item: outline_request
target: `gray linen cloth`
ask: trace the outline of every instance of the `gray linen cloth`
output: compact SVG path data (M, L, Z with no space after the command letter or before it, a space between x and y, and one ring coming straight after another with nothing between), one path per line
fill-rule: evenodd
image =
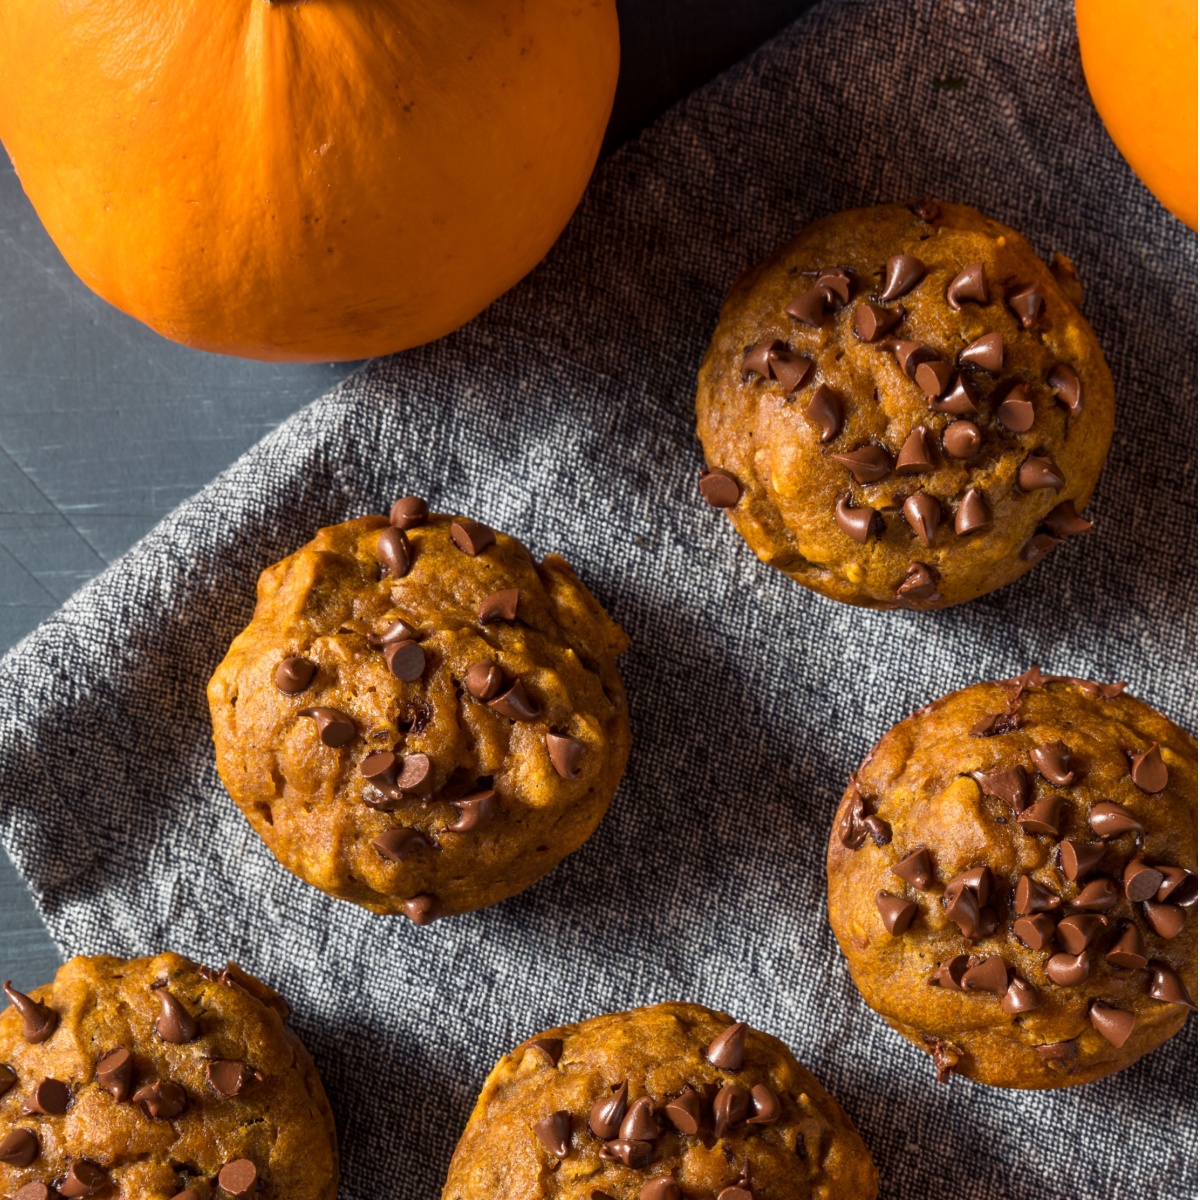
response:
M744 63L690 98L603 164L566 236L530 278L463 331L437 344L374 363L294 417L170 517L15 649L0 666L0 820L5 841L63 953L178 951L215 964L230 956L283 990L338 1112L349 1200L433 1198L480 1083L497 1056L534 1030L606 1011L678 997L717 1006L782 1037L847 1107L876 1156L885 1197L1187 1197L1195 1194L1196 1025L1119 1077L1055 1094L1026 1094L934 1080L931 1061L888 1029L859 999L825 920L823 847L846 775L887 727L935 695L1029 666L1130 683L1132 691L1188 727L1195 725L1196 242L1136 181L1105 134L1083 84L1069 4L1015 5L948 0L847 0L818 7ZM973 203L1079 264L1090 314L1116 376L1119 409L1113 451L1091 509L1098 532L1064 545L1021 583L946 614L861 612L820 599L760 564L720 515L698 502L692 381L727 284L806 221L838 208L930 194ZM514 532L539 553L561 551L634 638L623 665L632 706L635 751L617 798L595 837L535 888L494 908L420 929L328 899L279 867L225 795L214 769L203 687L229 641L250 616L256 574L328 523L386 506L407 491Z

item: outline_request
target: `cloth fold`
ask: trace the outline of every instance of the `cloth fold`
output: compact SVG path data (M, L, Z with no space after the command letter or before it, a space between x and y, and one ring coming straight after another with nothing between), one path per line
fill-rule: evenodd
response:
M782 1037L845 1105L874 1151L885 1197L1185 1197L1195 1195L1196 1025L1117 1078L1044 1095L934 1082L930 1060L889 1030L859 999L825 920L823 846L847 774L885 729L934 695L1030 666L1129 684L1183 726L1195 725L1196 242L1136 181L1106 136L1083 84L1069 5L981 5L952 0L842 0L817 7L752 57L687 100L602 165L573 223L542 267L467 328L437 344L372 364L285 423L65 605L0 663L0 832L63 953L178 951L213 964L231 957L284 992L330 1091L341 1131L347 1200L433 1198L483 1075L500 1053L539 1028L671 997L709 1003ZM696 492L700 455L692 430L694 375L728 283L809 219L843 207L931 194L974 204L1076 262L1118 387L1117 438L1090 513L1098 526L1003 592L943 614L875 613L834 606L761 565ZM252 609L256 573L332 522L373 510L410 491L515 533L538 553L562 552L634 638L623 664L634 717L634 753L618 798L594 838L535 888L501 906L420 929L325 898L278 866L223 792L213 766L204 683Z

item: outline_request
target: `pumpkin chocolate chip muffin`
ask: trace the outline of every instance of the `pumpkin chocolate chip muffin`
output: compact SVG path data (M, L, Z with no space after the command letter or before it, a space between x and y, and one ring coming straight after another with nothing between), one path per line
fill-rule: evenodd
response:
M878 608L940 608L967 601L1017 579L1062 541L1092 528L1082 515L1108 453L1113 424L1113 385L1099 345L1077 306L1083 296L1069 261L1059 257L1050 271L1019 234L965 206L927 203L914 209L900 204L848 211L818 221L733 285L700 371L697 398L698 433L709 465L699 479L702 499L725 512L758 556L809 588L842 602Z
M473 520L429 513L423 501L409 496L396 502L389 517L369 516L320 530L314 540L261 575L253 621L236 639L208 686L218 769L229 793L281 863L325 892L381 913L402 913L418 924L495 903L530 886L589 837L606 811L625 767L630 741L627 707L616 660L628 641L562 558L551 554L538 564L519 541Z
M290 1010L280 996L232 963L218 972L169 953L129 961L107 956L70 959L50 984L26 995L5 983L10 1006L0 1016L0 1192L20 1200L51 1200L92 1196L123 1200L212 1200L258 1196L335 1200L338 1188L338 1157L333 1117L316 1070L306 1050L285 1023Z
M1052 1088L1084 1083L1131 1065L1179 1031L1196 1005L1197 748L1195 740L1156 711L1113 686L1042 674L1036 667L1012 680L974 685L928 705L887 732L851 780L837 815L827 854L830 921L862 995L893 1027L932 1056L941 1080L956 1072L990 1085L1018 1088Z
M878 1180L869 1152L843 1110L779 1040L696 1004L668 1003L602 1016L538 1034L504 1057L490 1073L451 1161L441 1200L749 1200L874 1199Z

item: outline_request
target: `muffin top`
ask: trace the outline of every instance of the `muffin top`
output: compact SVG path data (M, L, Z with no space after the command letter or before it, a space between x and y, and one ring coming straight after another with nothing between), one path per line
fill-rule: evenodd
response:
M755 1196L777 1200L872 1200L877 1194L877 1176L867 1149L845 1113L779 1040L699 1005L669 1003L601 1016L541 1033L505 1056L490 1073L453 1157L442 1197L450 1200L660 1200L752 1200Z
M1098 343L1078 307L1083 294L1070 263L1059 257L1052 273L1018 233L964 205L893 205L842 212L816 222L734 284L698 376L697 426L708 465L699 482L702 498L725 511L761 559L832 599L878 608L940 608L972 599L1018 578L1061 541L1091 528L1081 515L1107 455L1113 427L1113 384Z
M208 687L218 768L232 797L282 864L318 888L381 913L403 913L418 923L491 904L530 885L586 839L607 811L630 749L627 707L615 659L628 641L563 559L552 554L539 564L519 541L466 518L430 514L412 497L397 502L390 518L373 515L321 530L309 544L261 574L253 621L235 640Z
M4 984L11 1005L0 1016L0 1194L25 1200L96 1196L111 1200L221 1200L227 1197L283 1196L306 1200L335 1200L338 1188L337 1145L332 1115L313 1062L285 1022L289 1007L273 990L233 964L216 972L174 954L127 960L107 956L74 958L59 970L53 982L26 994Z
M887 732L853 777L839 808L828 849L829 917L861 993L897 1029L933 1056L941 1079L953 1071L1001 1087L1049 1088L1087 1082L1130 1064L1181 1029L1196 995L1197 750L1195 740L1160 714L1115 686L1043 674L1036 667L1012 680L974 685L928 705Z

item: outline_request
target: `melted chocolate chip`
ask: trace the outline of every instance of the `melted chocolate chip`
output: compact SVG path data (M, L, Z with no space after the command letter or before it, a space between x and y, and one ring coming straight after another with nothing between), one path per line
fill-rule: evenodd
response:
M1061 821L1062 799L1055 795L1047 795L1039 798L1029 807L1017 816L1017 822L1025 833L1032 835L1058 836Z
M545 737L545 742L551 763L555 771L561 778L569 780L577 778L580 773L580 766L585 750L585 744L577 738L548 732Z
M737 505L741 497L741 488L736 478L729 472L719 468L706 468L699 477L699 489L704 500L711 506L717 508L731 508Z
M7 981L3 984L3 989L11 1004L23 1019L23 1037L28 1044L39 1044L45 1041L53 1034L59 1023L58 1014L44 1004L21 992L12 987L11 982Z
M972 776L980 786L985 795L989 795L1001 800L1010 807L1015 814L1019 814L1027 807L1029 782L1027 773L1022 766L1017 765L1007 768L997 768L989 772L975 771Z
M400 578L407 575L411 566L412 556L412 549L407 537L402 529L391 526L381 533L376 544L376 553L380 562L394 578Z
M324 745L333 748L339 748L347 745L355 739L357 732L353 721L341 711L331 707L317 706L300 710L297 715L314 720L318 738Z
M1020 552L1020 558L1031 565L1035 565L1060 543L1061 539L1052 535L1039 533L1034 535L1025 545Z
M1082 411L1082 385L1078 374L1068 364L1060 363L1054 366L1049 373L1046 381L1056 400L1067 408L1071 418L1077 417Z
M1083 535L1093 529L1093 523L1078 514L1072 500L1064 500L1043 518L1043 524L1057 539Z
M173 1044L184 1044L195 1039L199 1033L199 1025L179 1000L164 987L157 989L157 995L160 1005L160 1013L154 1023L155 1030L163 1041Z
M472 557L478 556L482 551L496 543L496 532L482 523L467 518L463 518L452 523L450 527L450 535L454 545L464 553Z
M653 1147L651 1143L626 1139L616 1139L605 1143L601 1148L600 1156L603 1160L619 1162L629 1168L635 1169L645 1166L653 1157Z
M751 1089L750 1101L752 1114L748 1119L747 1123L751 1125L763 1126L772 1124L779 1120L782 1113L782 1105L777 1095L768 1087L762 1084L756 1084Z
M527 1049L538 1053L548 1062L551 1067L557 1067L563 1052L563 1040L559 1038L538 1038L527 1043Z
M491 788L454 800L454 806L460 810L460 816L446 827L450 831L464 833L473 831L490 823L495 814L496 804L496 792Z
M415 925L422 926L430 924L437 919L441 912L440 904L435 896L428 894L419 894L403 902L404 915Z
M499 691L503 682L503 673L496 663L481 661L471 665L464 677L463 684L470 695L479 700L491 700Z
M889 259L885 267L885 285L878 298L884 303L888 303L906 294L922 280L926 273L925 264L915 257L906 253L901 253Z
M1018 319L1023 329L1030 329L1036 324L1044 309L1044 297L1036 284L1022 284L1009 291L1007 298L1008 305Z
M105 1170L93 1162L86 1160L77 1160L71 1164L65 1176L56 1183L57 1192L68 1200L95 1195L108 1190L110 1181Z
M905 519L915 534L926 547L931 547L941 520L941 506L933 496L923 492L916 492L908 497L904 502L902 510Z
M671 1176L660 1176L646 1182L639 1191L637 1200L682 1200L682 1193L676 1181Z
M237 1096L254 1083L261 1081L261 1075L246 1063L238 1060L224 1060L218 1059L209 1061L206 1067L206 1080L211 1090L217 1095L228 1098Z
M784 313L795 320L814 328L820 328L824 323L831 308L829 292L825 288L814 285L788 304L784 309Z
M881 520L875 509L866 506L856 507L851 505L851 496L847 494L840 497L835 506L835 520L840 530L853 540L861 544L865 543L873 533L877 533Z
M1060 739L1034 747L1030 752L1030 759L1044 779L1056 786L1070 786L1078 780L1078 770L1070 750Z
M1091 972L1086 954L1055 953L1047 962L1045 969L1047 977L1050 981L1058 986L1077 986L1085 981Z
M40 1155L40 1144L38 1138L30 1129L18 1128L7 1134L0 1142L0 1161L16 1168L22 1168L31 1164Z
M1008 979L1007 968L1001 956L997 954L992 954L985 957L982 961L970 966L962 976L962 989L967 990L987 991L997 996L1003 996L1008 988Z
M654 1114L654 1102L649 1096L643 1096L636 1100L629 1107L621 1123L620 1132L620 1139L636 1141L652 1141L658 1137L660 1132L659 1126Z
M1141 790L1149 794L1157 794L1166 787L1168 780L1168 771L1156 742L1149 749L1131 758L1130 775L1135 785Z
M938 576L933 568L925 564L914 562L909 565L908 572L896 589L896 598L903 606L914 607L921 602L935 602L941 598L937 590Z
M1040 1005L1040 998L1034 988L1024 980L1018 977L1014 977L1005 992L1001 1001L1001 1010L1008 1015L1018 1015L1037 1009Z
M875 482L884 478L891 472L891 460L886 451L876 445L868 445L852 452L832 454L831 458L850 472L858 483L866 483Z
M927 847L921 846L911 851L895 863L891 868L891 872L919 890L926 890L932 881L933 875L932 865Z
M627 1108L628 1082L624 1081L610 1093L595 1102L590 1112L588 1124L591 1131L596 1137L606 1141L617 1136Z
M71 1090L64 1082L50 1078L42 1078L22 1102L21 1111L27 1115L60 1115L66 1112L71 1102Z
M1045 455L1029 455L1021 465L1018 471L1018 486L1022 491L1027 492L1042 489L1059 490L1065 485L1065 477L1052 458Z
M1144 826L1126 808L1112 802L1104 801L1094 805L1088 815L1088 824L1094 834L1105 840L1117 837L1130 832L1140 834L1145 833Z
M505 691L487 703L491 709L512 720L530 721L538 718L542 711L540 705L536 704L528 695L521 680L516 677Z
M511 588L497 591L486 597L479 606L478 615L481 625L502 621L509 622L516 620L520 594L519 589Z
M842 404L835 392L824 384L819 384L804 409L806 417L818 428L821 443L827 443L834 439L841 430L844 418Z
M750 1092L743 1085L730 1083L722 1086L718 1091L713 1102L714 1133L720 1139L728 1129L741 1123L746 1119L750 1111Z
M570 1152L571 1136L571 1114L565 1110L559 1110L537 1121L533 1126L533 1130L538 1140L550 1155L559 1159L566 1158Z
M221 1189L236 1197L250 1197L256 1192L258 1181L258 1170L253 1162L245 1158L228 1161L221 1169L218 1175L218 1183Z
M963 376L959 375L955 380L951 389L939 398L930 397L928 407L933 411L960 416L969 416L979 413L978 401L970 385Z
M132 1096L133 1102L140 1104L150 1118L168 1120L180 1115L187 1108L187 1096L183 1088L171 1081L156 1079L138 1089Z

